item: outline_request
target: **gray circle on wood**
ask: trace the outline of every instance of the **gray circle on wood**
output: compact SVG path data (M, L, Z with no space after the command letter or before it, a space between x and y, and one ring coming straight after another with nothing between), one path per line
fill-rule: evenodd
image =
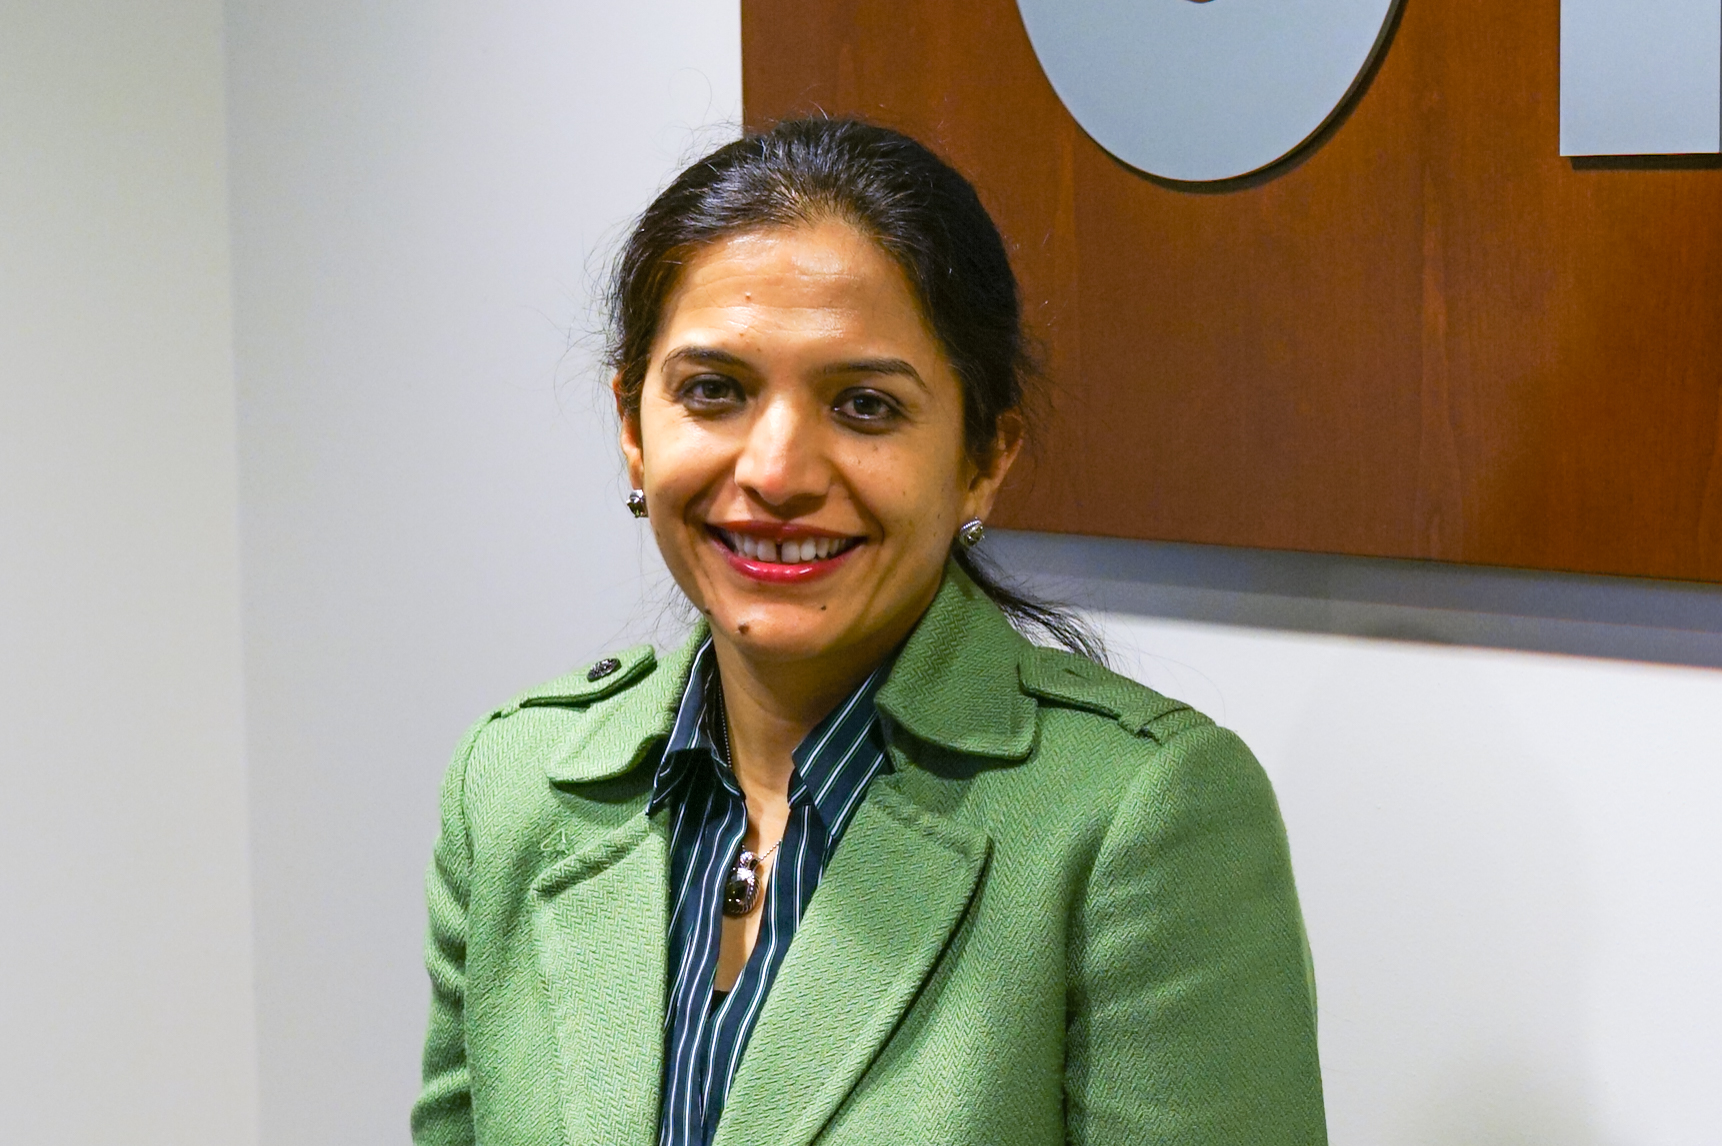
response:
M1215 181L1249 174L1286 157L1314 135L1341 107L1385 42L1395 0L1017 0L1036 55L1056 91L1078 123L1111 155L1148 174L1179 181Z

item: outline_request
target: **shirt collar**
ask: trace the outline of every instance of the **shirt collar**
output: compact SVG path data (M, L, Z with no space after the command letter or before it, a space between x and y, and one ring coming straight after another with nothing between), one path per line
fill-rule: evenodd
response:
M843 822L858 790L878 771L890 771L875 697L891 671L891 660L879 665L856 689L813 728L791 755L796 765L791 794L791 805L811 800L828 829Z
M653 791L647 810L648 814L654 813L682 789L695 762L701 759L711 760L731 791L738 791L723 755L718 751L712 732L712 721L708 703L711 682L715 675L715 655L709 634L695 652L686 685L676 711L658 768L654 776Z
M892 661L883 662L809 732L792 753L794 764L789 796L792 808L811 801L826 825L837 824L859 790L877 770L890 770L874 698L889 676ZM652 814L684 790L692 770L705 760L727 790L739 798L741 793L727 759L727 746L717 744L720 717L715 710L721 701L712 685L717 679L716 657L709 634L698 648L656 772L647 813Z

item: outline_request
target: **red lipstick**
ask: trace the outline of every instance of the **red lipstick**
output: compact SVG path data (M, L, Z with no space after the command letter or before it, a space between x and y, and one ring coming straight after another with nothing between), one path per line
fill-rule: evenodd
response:
M776 584L796 584L821 578L834 572L865 539L854 536L798 524L744 521L710 526L708 531L730 567L751 580Z

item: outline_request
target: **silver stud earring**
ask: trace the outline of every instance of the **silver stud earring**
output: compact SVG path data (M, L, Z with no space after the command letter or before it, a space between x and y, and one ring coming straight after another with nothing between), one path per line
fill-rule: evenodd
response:
M624 501L627 508L634 518L638 519L647 517L648 513L646 498L643 489L632 489Z
M985 527L982 521L977 517L966 522L959 528L957 536L959 542L964 549L971 549L979 543L985 535Z

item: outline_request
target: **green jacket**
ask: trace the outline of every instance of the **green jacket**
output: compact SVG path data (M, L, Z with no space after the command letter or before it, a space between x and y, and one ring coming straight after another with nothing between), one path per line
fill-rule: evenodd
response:
M1281 820L1267 778L1239 739L1189 708L1077 657L1031 645L954 565L876 699L890 726L893 773L876 778L825 872L753 1032L720 1121L714 1146L896 1146L1084 1143L1155 1146L1310 1146L1326 1142L1310 970ZM432 1007L413 1137L422 1146L584 1146L656 1143L665 1003L668 854L665 814L647 818L654 748L667 735L699 635L660 662L646 646L620 654L621 669L592 682L583 669L524 694L477 726L462 743L444 783L442 829L428 881Z

